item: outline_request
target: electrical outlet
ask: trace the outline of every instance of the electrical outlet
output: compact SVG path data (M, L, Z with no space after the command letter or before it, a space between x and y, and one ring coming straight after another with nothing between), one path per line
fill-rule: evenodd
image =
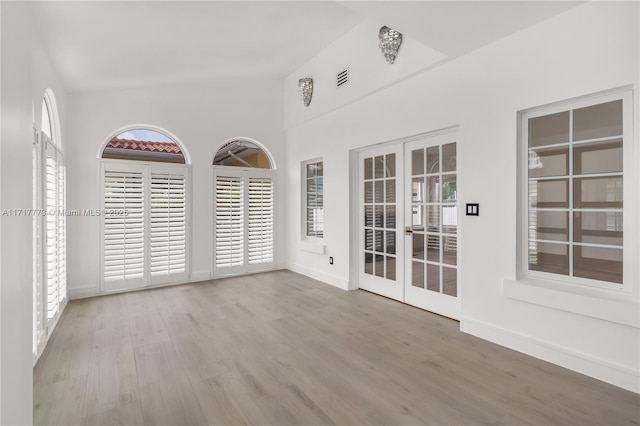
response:
M329 258L329 264L332 265L333 265L334 261L333 262L333 258L331 255Z

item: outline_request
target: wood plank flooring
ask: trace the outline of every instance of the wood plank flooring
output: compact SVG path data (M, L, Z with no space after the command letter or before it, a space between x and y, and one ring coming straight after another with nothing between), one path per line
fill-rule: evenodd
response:
M459 332L459 323L363 291L345 292L286 270L262 274L71 301L34 372L34 422L39 425L342 425L379 424L390 425L542 425L549 424L602 425L631 425L640 423L640 396Z

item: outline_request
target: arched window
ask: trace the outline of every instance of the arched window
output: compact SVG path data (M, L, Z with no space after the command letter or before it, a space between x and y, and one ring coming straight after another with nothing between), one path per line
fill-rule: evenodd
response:
M274 175L275 164L270 154L258 141L245 138L235 138L223 143L216 153L213 160L214 178L213 184L214 212L213 216L214 244L213 270L215 276L238 274L274 268Z
M101 291L117 291L171 283L181 283L188 280L189 253L188 210L189 178L188 156L184 147L176 138L164 130L145 127L136 127L118 131L105 144L100 154L101 166L102 203L101 208L102 232L101 257L102 270Z
M54 93L48 88L43 98L41 110L40 131L33 151L34 183L34 208L36 212L45 212L34 216L33 223L34 236L33 245L34 249L33 280L33 343L34 357L37 358L42 351L67 301L66 286L66 172L64 162L64 157L61 146L59 121Z

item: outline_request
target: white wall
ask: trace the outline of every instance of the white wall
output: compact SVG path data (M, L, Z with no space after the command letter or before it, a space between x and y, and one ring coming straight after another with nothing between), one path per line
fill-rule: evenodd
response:
M28 3L12 2L3 2L1 6L2 14L2 87L1 184L0 209L32 209L32 160L33 122L40 131L41 113L41 104L45 90L50 87L54 91L61 118L61 131L64 136L64 111L65 91L42 48L38 36L32 33L32 26ZM33 370L32 333L32 217L24 215L16 216L2 215L1 263L0 335L2 343L0 357L0 424L32 424L32 374Z
M75 93L68 95L68 110L73 123L69 125L67 150L73 154L67 156L68 204L69 209L96 209L100 207L99 192L99 161L97 157L100 147L114 131L128 125L146 124L160 127L174 134L186 147L192 159L192 179L193 183L192 202L192 281L210 279L212 256L212 227L210 201L211 181L211 166L214 154L223 142L234 137L247 137L255 139L264 144L275 158L276 165L282 169L285 163L284 150L284 133L282 129L282 82L278 80L238 80L133 90ZM68 290L71 298L90 296L98 292L99 268L100 221L98 217L69 217L68 222ZM279 213L284 205L285 181L279 169L276 179L276 264L281 264L284 258L283 231L285 226L284 215Z
M311 104L306 108L302 102L285 102L285 128L289 128L338 108L394 83L446 59L445 55L404 35L397 57L392 67L388 65L378 46L378 34L382 24L369 19L366 19L320 52L311 60L288 76L284 83L284 99L293 99L298 97L298 82L300 78L310 77L314 78L314 90ZM337 73L342 71L348 67L349 80L347 84L337 87Z
M0 404L2 408L1 424L31 424L32 383L31 328L31 220L24 216L1 216L2 229L0 266L1 270L0 333L2 344L0 371ZM1 40L2 67L1 86L2 95L1 102L2 125L1 142L1 209L29 208L31 204L31 181L32 113L31 109L30 64L30 39L28 16L24 5L2 2Z
M297 225L287 228L288 264L290 268L347 289L349 277L349 151L357 148L456 125L460 126L458 186L462 195L461 203L480 202L481 217L463 217L461 245L462 327L465 331L635 391L640 393L640 335L639 328L506 298L503 292L503 280L516 277L516 225L517 111L617 87L633 84L636 90L634 101L638 105L639 62L638 3L594 3L586 4L450 62L417 75L348 105L306 122L291 112L301 101L285 90L285 110L294 117L285 117L287 141L287 175L289 190L287 202L287 222ZM324 256L302 251L300 235L300 161L323 156L325 171L325 241L327 252ZM308 73L317 73L339 68L342 62L341 52L337 52L334 59L324 51L323 63L313 60L302 68ZM354 62L366 59L367 49L352 48ZM329 254L336 260L333 266L328 265ZM637 299L630 312L638 312ZM636 129L635 150L639 147Z

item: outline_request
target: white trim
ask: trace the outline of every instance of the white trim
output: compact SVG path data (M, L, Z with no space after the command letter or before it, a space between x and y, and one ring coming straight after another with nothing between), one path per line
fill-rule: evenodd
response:
M463 332L534 357L611 384L636 393L640 393L640 373L632 368L605 360L530 336L517 333L505 328L463 316L459 328Z
M287 269L293 272L295 272L324 283L338 288L346 291L350 290L349 282L340 277L307 267L299 264L293 263L287 263Z
M322 207L324 215L324 162L323 157L316 157L316 158L300 162L301 181L301 201L300 205L301 211L301 219L300 223L301 229L301 239L304 243L306 240L310 246L310 244L321 245L324 240L324 216L323 219L323 237L311 236L307 236L307 212L308 208L307 201L307 182L308 178L307 173L307 167L309 164L322 163L323 171L322 179L323 183L323 188L322 192L323 200L323 205ZM309 251L304 248L302 250ZM300 246L304 247L304 244ZM324 250L321 254L324 254Z
M299 249L306 252L317 254L324 255L326 251L326 245L321 243L319 239L319 241L307 239L303 239L299 245Z
M192 164L191 157L184 143L174 134L163 128L157 126L146 124L137 124L133 125L124 126L110 133L102 142L99 147L96 157L101 160L106 147L109 142L118 135L127 131L139 129L144 130L151 130L163 134L169 138L180 147L185 160L185 165L189 165ZM123 160L126 161L138 161L136 160Z
M577 285L567 285L566 283L527 278L518 280L508 279L503 280L503 289L505 297L512 299L553 308L582 315L600 319L633 327L640 328L640 304L629 300L626 294L620 292L616 293L598 288L582 288Z

